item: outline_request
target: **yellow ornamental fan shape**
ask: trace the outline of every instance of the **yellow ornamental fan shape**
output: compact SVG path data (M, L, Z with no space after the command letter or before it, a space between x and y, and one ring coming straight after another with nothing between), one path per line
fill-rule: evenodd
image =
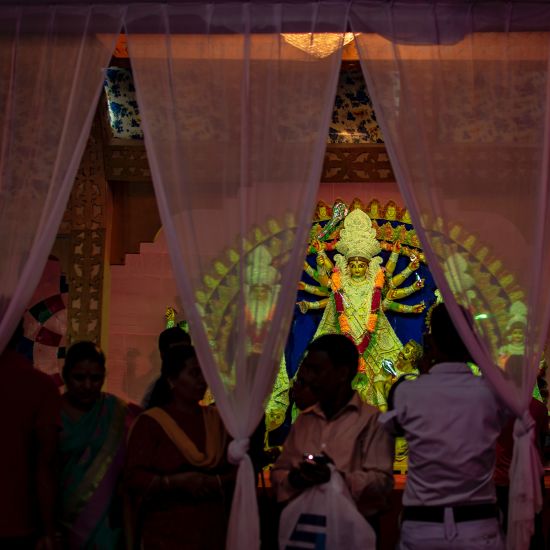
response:
M474 235L470 235L464 242L463 244L464 248L470 251L471 251L476 242L476 238Z
M457 225L456 225L454 226L453 226L450 232L450 235L451 239L456 240L454 241L458 240L458 238L460 234L462 229L461 226Z
M203 279L206 286L211 289L215 289L218 284L218 280L209 275L205 275Z
M276 237L273 237L270 241L269 247L269 251L272 255L274 257L278 257L282 252L282 243L280 239Z
M503 288L505 288L513 284L514 280L514 276L511 274L507 274L500 279L500 283Z
M215 262L214 266L216 273L223 277L228 274L228 269L222 262L218 261L216 262Z
M525 299L523 291L519 290L510 293L510 302L521 301Z
M289 213L285 215L285 225L289 228L295 228L297 224L296 225L296 220L294 215L293 213Z
M254 234L254 239L256 243L260 243L264 241L266 237L260 228L256 228L254 231L253 236Z
M234 264L238 262L240 257L238 253L234 249L230 249L227 254L229 259L232 264Z
M489 250L487 247L483 246L476 252L475 256L481 263L486 258L489 252Z
M270 219L267 224L267 227L269 231L273 234L275 234L281 231L281 227L275 219Z
M495 276L502 267L502 262L499 260L494 260L489 264L488 269Z
M230 288L225 286L221 286L218 290L218 294L221 305L225 308L227 305L233 298L235 294L236 290L235 288Z

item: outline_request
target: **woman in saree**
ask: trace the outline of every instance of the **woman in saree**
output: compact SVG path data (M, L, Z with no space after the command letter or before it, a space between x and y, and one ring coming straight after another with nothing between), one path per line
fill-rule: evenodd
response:
M135 505L134 522L141 532L134 531L135 542L132 547L147 550L165 549L215 550L224 548L229 506L234 479L234 468L228 465L225 459L228 437L216 407L201 405L207 386L196 358L194 347L189 346L175 346L168 351L163 361L162 374L167 390L165 398L139 417L133 428L129 439L125 478L128 495Z
M63 375L66 391L62 398L62 431L60 441L61 467L61 494L60 527L64 547L70 549L114 549L123 548L121 499L116 498L125 458L125 444L129 428L141 409L135 405L128 404L113 395L101 391L105 378L105 355L92 341L77 342L69 348L63 369Z

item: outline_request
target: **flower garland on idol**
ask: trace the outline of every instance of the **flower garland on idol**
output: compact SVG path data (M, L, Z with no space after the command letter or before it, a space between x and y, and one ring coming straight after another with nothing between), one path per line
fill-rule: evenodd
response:
M382 302L382 290L384 283L384 270L379 267L376 277L370 305L370 311L365 332L360 342L356 345L360 357L359 372L366 372L367 367L363 355L368 348L376 329L378 320L379 312ZM353 341L349 320L345 310L340 269L336 267L333 272L332 281L333 294L338 315L338 320L341 333L349 338Z

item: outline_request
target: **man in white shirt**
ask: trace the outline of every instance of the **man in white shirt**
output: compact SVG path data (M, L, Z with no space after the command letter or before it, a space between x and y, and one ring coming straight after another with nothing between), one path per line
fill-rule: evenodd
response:
M431 333L426 336L425 351L432 365L428 372L417 379L399 384L390 400L391 409L379 421L395 434L404 433L409 447L409 464L408 477L403 497L403 514L400 546L401 550L472 550L477 548L500 549L504 548L498 520L493 475L495 463L495 443L508 415L483 377L474 376L467 364L471 359L449 316L443 303L434 308L431 320Z

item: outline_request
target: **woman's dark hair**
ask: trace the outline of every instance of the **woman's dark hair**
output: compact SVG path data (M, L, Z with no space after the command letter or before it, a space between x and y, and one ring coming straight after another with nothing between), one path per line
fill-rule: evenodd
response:
M148 408L158 407L163 406L169 403L172 397L172 391L169 380L177 378L185 367L185 362L196 356L195 348L189 345L183 344L181 345L174 345L167 350L163 356L161 371L161 375L153 387L149 401Z
M71 371L79 362L87 360L99 364L105 371L105 364L106 360L103 351L94 343L90 341L81 341L70 346L66 354L64 365L62 371L62 376L65 381L69 375Z
M160 333L158 340L158 346L161 357L162 360L165 354L171 347L183 344L186 345L191 345L191 339L188 333L179 327L171 327Z

